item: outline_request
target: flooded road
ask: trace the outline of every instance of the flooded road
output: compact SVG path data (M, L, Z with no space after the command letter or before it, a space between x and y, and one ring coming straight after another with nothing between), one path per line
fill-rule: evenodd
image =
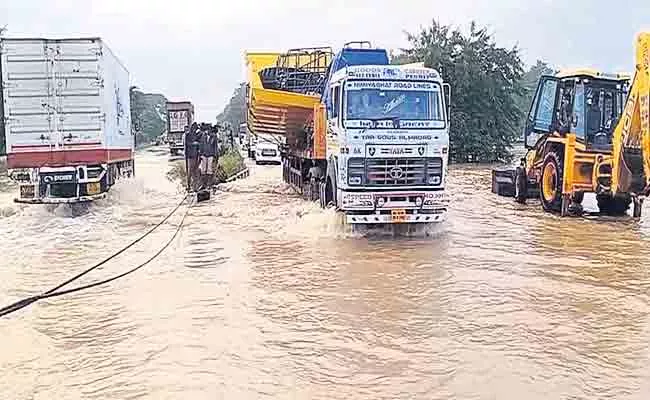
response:
M110 285L37 304L0 321L0 399L249 399L647 399L650 395L650 295L650 208L641 221L565 219L543 214L539 205L522 206L491 194L489 167L451 167L452 209L447 222L417 237L403 238L343 230L336 216L298 198L280 183L280 167L255 167L248 179L229 184L210 201L192 208L180 235L162 256L140 271ZM137 179L119 184L108 198L84 209L15 206L0 182L0 236L4 253L0 261L0 305L48 289L122 247L166 215L183 196L176 184L164 178L169 166L165 152L142 151L137 160ZM172 234L181 212L163 228L124 255L84 279L84 283L119 273L150 257Z

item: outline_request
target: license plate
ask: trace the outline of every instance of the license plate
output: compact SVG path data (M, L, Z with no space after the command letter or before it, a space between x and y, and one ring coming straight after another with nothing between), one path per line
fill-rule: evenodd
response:
M34 196L34 186L32 185L24 185L20 186L20 194L21 198L33 198Z
M393 209L395 210L391 210L391 215L393 224L394 223L402 223L406 221L406 211L403 209Z
M100 192L101 188L100 183L98 182L94 182L92 183L88 183L87 186L87 193L90 195L98 194Z

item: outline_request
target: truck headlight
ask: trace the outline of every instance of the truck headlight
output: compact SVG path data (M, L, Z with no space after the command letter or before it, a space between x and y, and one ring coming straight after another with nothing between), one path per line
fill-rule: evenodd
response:
M362 178L359 176L349 176L348 181L349 184L352 185L360 185L362 182Z

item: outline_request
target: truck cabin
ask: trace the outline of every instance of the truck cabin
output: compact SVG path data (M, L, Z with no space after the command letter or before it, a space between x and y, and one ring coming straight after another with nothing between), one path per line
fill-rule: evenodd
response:
M630 77L622 74L606 74L590 70L563 71L554 76L544 75L540 80L526 123L524 139L526 147L532 149L540 138L555 132L562 136L571 133L575 134L578 142L584 143L587 151L611 151L614 129L624 109Z

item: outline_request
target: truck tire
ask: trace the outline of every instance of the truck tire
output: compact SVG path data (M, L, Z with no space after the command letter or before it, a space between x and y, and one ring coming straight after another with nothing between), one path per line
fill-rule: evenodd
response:
M336 158L332 158L328 163L327 168L327 172L325 196L325 204L327 208L331 204L333 204L335 208L338 208L337 199L337 178L336 163Z
M525 168L521 167L517 167L515 173L515 193L514 195L515 201L521 204L526 204L527 194L527 177L526 173Z
M337 206L336 201L336 190L334 185L331 179L328 177L327 181L325 185L325 198L324 203L326 208L330 207L330 205Z
M545 157L542 168L542 174L540 184L540 197L544 211L558 212L562 210L562 205L563 170L560 155L554 151L550 151Z

